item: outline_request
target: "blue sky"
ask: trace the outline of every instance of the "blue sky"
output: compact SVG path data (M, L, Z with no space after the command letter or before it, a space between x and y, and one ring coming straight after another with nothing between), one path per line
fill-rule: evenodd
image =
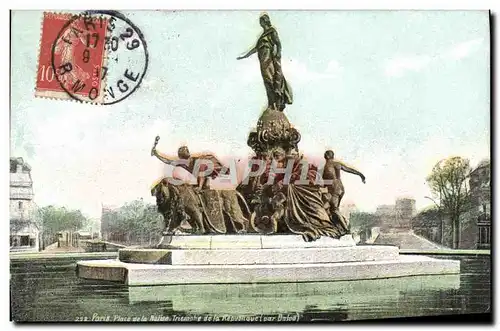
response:
M377 205L392 203L397 196L414 196L419 208L429 203L423 197L429 193L424 179L436 161L447 156L458 155L470 158L473 165L489 155L489 36L488 15L485 11L270 11L271 21L278 30L283 46L282 69L294 92L294 104L286 108L286 115L303 135L299 148L309 157L321 157L326 148L333 148L339 158L359 168L368 178L364 186L356 176L345 175L346 202L354 202L362 210L374 210ZM25 158L31 166L37 205L56 204L81 209L90 216L99 217L101 203L117 205L139 197L155 202L149 195L149 186L165 170L160 162L150 157L149 152L155 136L160 135L159 150L174 154L179 144L188 144L192 151L210 150L220 155L248 156L250 152L245 139L267 103L256 56L239 62L235 59L254 44L261 30L258 24L259 12L243 11L145 11L123 12L144 32L150 56L149 68L141 87L123 102L110 106L99 106L63 101L35 98L34 91L42 12L30 11L14 11L12 17L11 154Z

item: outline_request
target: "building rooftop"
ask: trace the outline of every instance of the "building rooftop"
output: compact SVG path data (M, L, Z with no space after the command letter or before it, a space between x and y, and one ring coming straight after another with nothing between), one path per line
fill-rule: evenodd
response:
M20 157L10 157L10 199L32 200L33 196L33 184L30 172L32 168Z
M396 198L396 201L410 200L415 201L415 198L412 196L400 196Z
M473 174L477 172L482 169L486 168L490 168L490 161L489 159L485 159L481 161L480 161L478 165L471 171L471 174Z
M10 157L10 171L11 173L15 173L17 170L17 166L20 165L22 166L22 171L25 172L29 173L31 171L31 167L28 163L24 161L22 157Z

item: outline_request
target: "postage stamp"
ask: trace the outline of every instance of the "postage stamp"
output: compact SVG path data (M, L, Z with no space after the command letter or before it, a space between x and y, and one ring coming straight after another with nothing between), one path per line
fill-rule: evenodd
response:
M119 102L131 95L139 86L146 72L148 61L148 56L146 43L142 33L134 24L123 15L114 11L88 11L80 14L54 13L44 12L42 27L35 96L66 100L74 100L96 104L107 105Z

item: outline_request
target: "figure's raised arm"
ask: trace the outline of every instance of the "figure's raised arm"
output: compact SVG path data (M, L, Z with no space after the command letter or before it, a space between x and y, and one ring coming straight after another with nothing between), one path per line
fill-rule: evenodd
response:
M253 54L257 52L257 47L255 46L245 54L241 56L237 57L237 60L241 60L242 59L247 58Z
M152 155L155 156L161 161L166 164L176 166L174 165L178 165L178 158L171 156L166 155L157 151L156 148L153 148L152 151Z
M361 172L356 169L352 167L348 166L345 164L341 162L337 161L341 166L341 170L345 171L346 172L360 176L361 179L364 184L365 182L365 177Z
M181 160L174 156L168 156L164 154L157 151L156 147L161 137L157 136L156 136L154 144L151 151L151 156L155 156L161 161L166 164L174 166L183 165L179 164Z

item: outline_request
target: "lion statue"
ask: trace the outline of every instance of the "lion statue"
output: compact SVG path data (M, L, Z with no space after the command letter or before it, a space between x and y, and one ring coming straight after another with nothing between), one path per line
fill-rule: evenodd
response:
M164 178L152 188L151 193L156 199L158 210L164 217L166 234L172 234L179 230L183 221L186 221L192 228L191 232L197 234L220 233L235 233L256 232L250 224L251 213L245 200L241 194L235 190L223 190L207 189L199 191L192 185L185 183L180 185L176 185L170 182L168 178Z

